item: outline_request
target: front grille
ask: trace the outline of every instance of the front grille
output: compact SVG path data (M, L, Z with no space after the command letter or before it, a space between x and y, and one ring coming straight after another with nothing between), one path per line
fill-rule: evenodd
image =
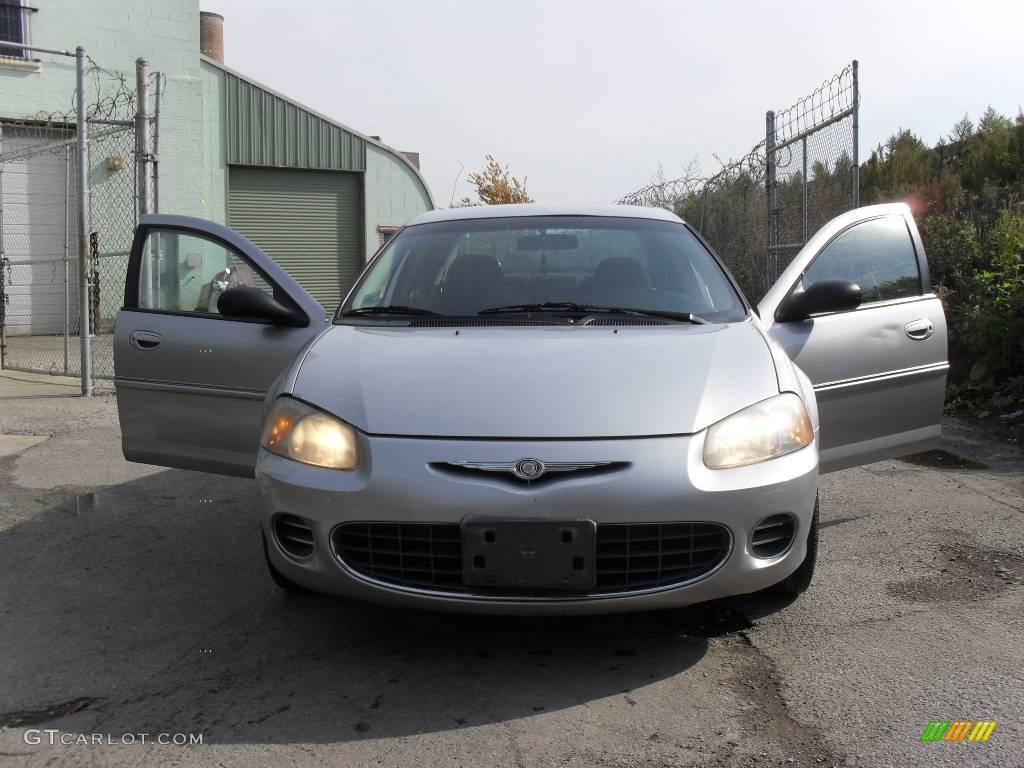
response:
M447 462L431 462L428 466L436 471L456 477L473 477L518 487L526 485L536 487L566 480L573 480L616 472L628 467L630 462L616 461L595 462L590 465L583 463L569 467L552 462L547 464L545 473L539 478L529 479L518 476L513 471L515 465L508 465L508 469L489 469L478 465Z
M722 525L707 523L672 523L668 524L621 524L599 525L597 531L597 591L602 592L625 592L669 585L693 580L714 570L728 554L730 539L727 529Z
M297 558L304 558L309 556L313 553L315 542L313 531L307 523L297 516L288 514L278 514L274 520L273 530L278 543L283 551Z
M334 530L333 539L336 554L353 570L376 579L399 585L432 588L442 591L461 591L463 587L462 574L461 533L459 525L432 524L352 523L341 525Z
M336 556L357 573L391 584L435 591L485 595L524 596L571 594L557 590L525 592L467 586L462 579L461 529L458 524L400 523L347 523L334 528L332 539ZM596 594L626 593L688 582L706 575L717 568L729 554L731 540L727 527L712 523L598 524L596 543Z
M751 551L758 558L771 558L783 553L789 548L795 534L796 526L794 518L787 514L779 514L768 517L754 528L751 539Z

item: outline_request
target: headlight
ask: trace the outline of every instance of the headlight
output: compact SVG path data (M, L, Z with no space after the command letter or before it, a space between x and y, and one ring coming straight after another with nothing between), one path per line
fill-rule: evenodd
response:
M358 466L357 436L354 428L337 418L289 397L281 397L274 403L265 423L261 438L261 446L272 453L307 464L334 469L351 470Z
M807 446L813 439L813 429L802 399L794 393L784 393L748 407L716 423L708 428L703 451L703 461L708 468L721 469L752 464L785 455Z

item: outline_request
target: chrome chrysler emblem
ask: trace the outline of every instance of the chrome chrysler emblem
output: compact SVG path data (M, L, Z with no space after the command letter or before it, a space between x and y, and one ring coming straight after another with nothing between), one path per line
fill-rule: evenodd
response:
M583 470L596 469L619 463L611 461L569 462L546 462L533 458L524 458L514 462L485 462L459 461L446 463L464 470L472 470L495 473L508 473L520 480L528 482L535 481L548 474L555 473L565 473Z
M525 480L532 480L538 478L545 473L545 467L543 463L536 459L525 458L516 462L512 471L515 476Z

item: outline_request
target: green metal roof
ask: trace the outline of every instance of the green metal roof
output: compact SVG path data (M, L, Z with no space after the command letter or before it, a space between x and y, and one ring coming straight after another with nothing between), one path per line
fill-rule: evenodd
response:
M362 137L305 109L293 102L229 71L225 71L226 91L225 115L227 163L237 165L263 166L329 170L364 171L366 167L366 142Z

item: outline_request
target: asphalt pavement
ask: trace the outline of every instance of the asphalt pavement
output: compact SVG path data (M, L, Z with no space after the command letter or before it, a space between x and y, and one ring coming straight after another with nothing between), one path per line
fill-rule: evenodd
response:
M43 441L0 440L0 766L576 766L1021 766L1024 760L1024 458L1016 447L988 440L970 424L949 421L943 451L916 461L884 462L827 476L821 482L822 539L818 575L809 593L789 604L745 597L678 611L609 617L499 618L397 611L321 596L288 596L275 588L264 568L253 482L131 464L122 460L113 398L34 397L28 389L6 399L0 386L0 434L45 436ZM933 721L997 720L988 742L921 742L922 731Z

